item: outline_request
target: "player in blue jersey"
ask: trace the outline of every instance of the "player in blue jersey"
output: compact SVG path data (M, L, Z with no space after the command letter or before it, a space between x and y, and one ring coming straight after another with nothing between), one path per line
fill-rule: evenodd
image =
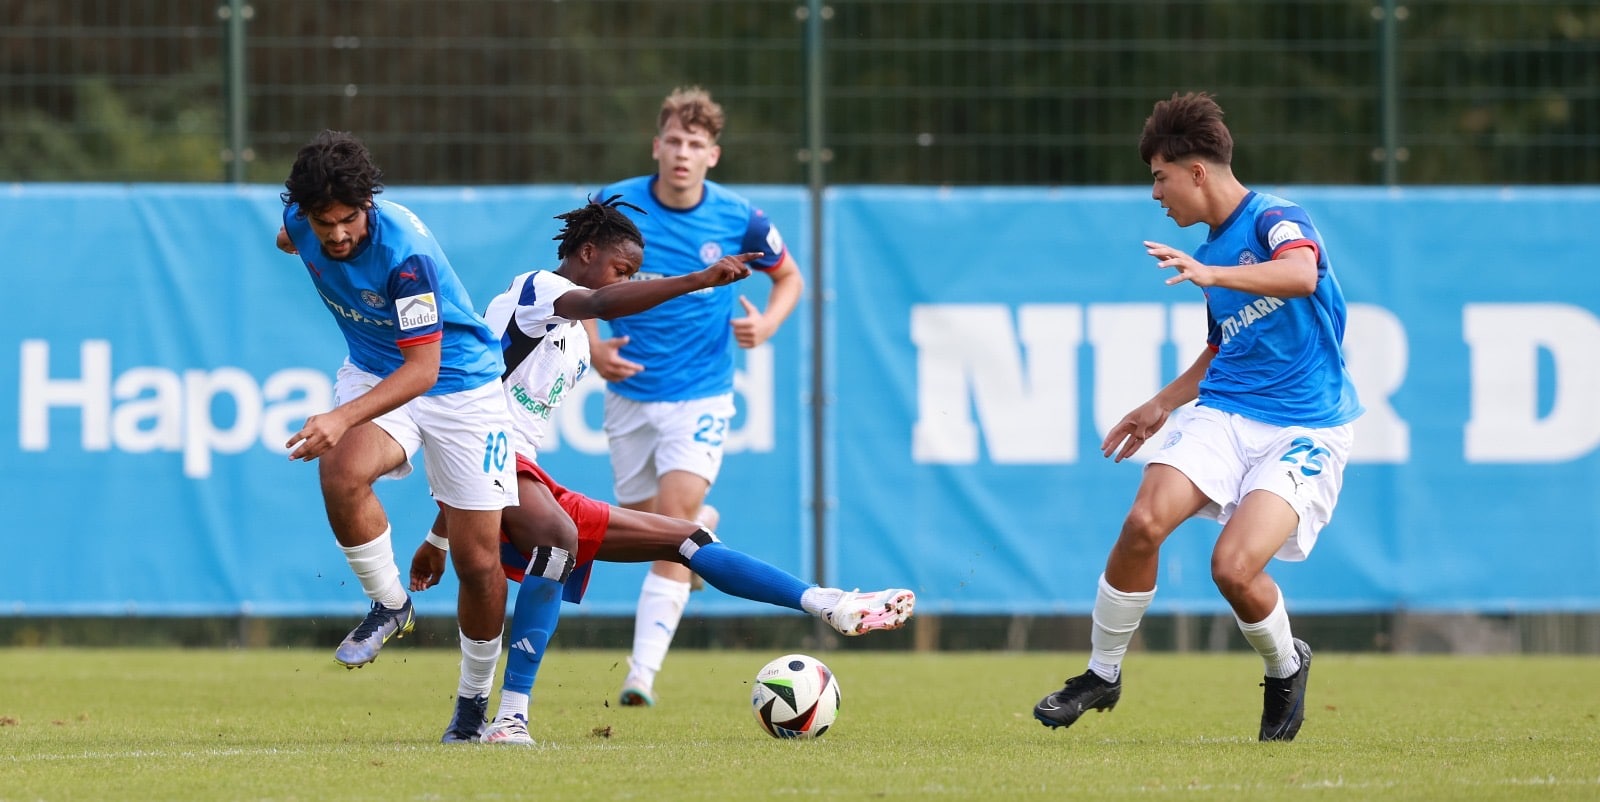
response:
M590 321L594 369L608 382L604 416L618 504L624 507L689 520L701 519L704 501L721 468L724 440L733 414L733 348L755 348L768 340L792 311L803 292L804 278L773 224L747 200L705 177L719 159L724 113L707 92L696 87L675 89L662 103L652 150L657 172L609 185L598 196L619 195L648 212L637 221L648 247L636 281L691 274L729 253L760 251L766 255L750 263L774 282L764 312L730 287L714 288L671 300L648 311L611 321L612 340L601 339ZM621 694L622 705L653 705L653 680L662 665L690 594L691 571L676 562L655 562L641 588L629 674Z
M520 583L508 637L508 656L498 713L485 731L483 719L451 721L454 740L480 739L490 744L532 744L527 721L530 698L547 646L558 622L562 599L580 602L593 561L624 562L667 561L696 570L712 585L732 595L811 613L846 635L899 628L912 613L916 597L907 589L861 592L814 586L726 545L709 528L690 521L611 506L562 487L536 464L536 455L549 430L551 416L589 370L588 332L576 321L624 315L706 287L732 283L751 275L746 263L761 255L755 252L727 256L694 273L651 282L628 282L642 262L645 242L614 196L559 216L566 224L557 236L559 268L521 274L490 303L485 315L493 331L500 331L506 369L502 381L516 426L520 505L504 511L501 556L505 576ZM412 558L411 590L422 591L440 581L450 540L448 522L439 520Z
M1103 454L1121 462L1163 432L1097 586L1088 670L1039 702L1033 713L1047 727L1071 726L1086 710L1110 710L1120 700L1122 658L1155 592L1160 545L1181 523L1193 517L1213 518L1223 524L1210 560L1212 579L1232 609L1242 634L1265 661L1264 701L1258 737L1262 741L1293 740L1302 725L1312 650L1293 635L1279 587L1265 571L1269 559L1304 560L1333 513L1352 440L1352 422L1363 412L1341 353L1347 307L1321 237L1303 209L1283 199L1251 191L1231 173L1232 137L1213 98L1203 93L1192 93L1157 102L1140 135L1140 152L1154 178L1153 196L1181 228L1204 222L1210 235L1192 256L1160 242L1144 243L1158 267L1174 271L1167 284L1191 283L1203 290L1208 314L1208 346L1185 372L1117 423L1102 441Z
M372 604L368 615L337 648L334 659L352 669L373 661L389 637L403 635L414 627L413 604L399 576L391 545L391 526L372 485L380 477L402 478L411 472L410 457L422 447L428 483L449 524L456 546L453 559L461 584L457 610L463 658L456 710L484 710L499 655L507 591L497 563L501 509L517 503L511 418L498 382L503 366L497 338L477 314L445 255L425 225L404 206L376 199L383 178L364 145L349 133L324 131L300 150L285 182L283 224L277 238L278 248L301 257L312 284L344 336L349 354L336 375L334 410L309 417L287 444L292 460L318 460L323 500L333 533Z

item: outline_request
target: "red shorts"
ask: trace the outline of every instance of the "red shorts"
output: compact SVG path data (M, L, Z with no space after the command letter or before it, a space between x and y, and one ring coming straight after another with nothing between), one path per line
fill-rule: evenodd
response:
M609 525L610 505L593 499L561 486L539 466L521 455L516 456L516 472L520 475L527 475L546 486L565 512L578 527L578 544L573 578L580 586L573 589L580 598L588 577L588 567L594 560ZM509 579L520 582L532 555L519 551L501 532L501 560L504 572Z

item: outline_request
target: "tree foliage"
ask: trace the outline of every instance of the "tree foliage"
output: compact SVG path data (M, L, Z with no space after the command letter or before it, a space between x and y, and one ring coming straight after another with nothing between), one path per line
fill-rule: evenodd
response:
M334 8L318 0L277 0L253 3L244 54L250 181L278 182L298 146L323 127L353 130L367 140L395 183L597 183L650 170L649 142L660 97L679 84L711 88L730 114L717 178L738 183L794 183L805 179L808 58L820 57L826 175L834 183L1117 185L1147 180L1132 145L1152 103L1178 90L1216 93L1238 134L1240 171L1263 183L1371 183L1383 179L1383 158L1394 157L1403 183L1600 183L1600 4L1543 0L1024 0L832 0L820 49L808 49L803 0L351 0ZM92 4L15 0L0 7L0 180L218 180L224 176L225 40L213 6L156 0Z

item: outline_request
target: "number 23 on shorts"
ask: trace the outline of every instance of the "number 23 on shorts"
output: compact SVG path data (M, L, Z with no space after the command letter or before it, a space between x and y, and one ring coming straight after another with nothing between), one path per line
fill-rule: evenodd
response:
M727 418L705 414L698 417L694 440L713 446L720 446L725 438L728 422Z

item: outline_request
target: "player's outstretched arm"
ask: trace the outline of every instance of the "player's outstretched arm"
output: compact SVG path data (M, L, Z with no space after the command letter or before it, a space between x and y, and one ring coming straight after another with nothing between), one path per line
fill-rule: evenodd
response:
M640 312L672 299L698 290L730 284L748 277L752 272L747 263L763 255L760 251L726 256L704 269L684 275L646 281L625 281L592 290L576 289L564 294L552 304L556 314L569 320L612 319Z
M1158 242L1144 241L1147 253L1158 260L1156 267L1175 270L1178 274L1164 281L1168 286L1189 282L1201 287L1219 286L1253 294L1283 298L1305 297L1315 292L1319 280L1316 247L1309 241L1287 250L1271 261L1230 267L1225 269L1202 264L1183 251Z

